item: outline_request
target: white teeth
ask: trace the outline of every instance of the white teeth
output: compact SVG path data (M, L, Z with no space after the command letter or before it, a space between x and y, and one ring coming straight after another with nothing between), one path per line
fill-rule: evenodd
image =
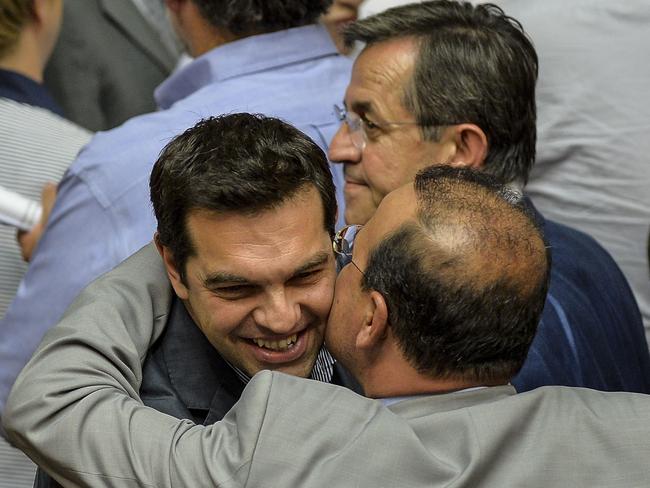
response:
M285 350L294 345L297 340L297 333L287 338L277 341L273 341L257 338L253 338L252 341L258 346L273 350Z

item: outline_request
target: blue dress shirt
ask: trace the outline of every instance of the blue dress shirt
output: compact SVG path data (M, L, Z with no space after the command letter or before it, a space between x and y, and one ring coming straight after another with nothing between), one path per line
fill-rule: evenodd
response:
M156 224L149 200L148 184L151 168L163 146L175 136L207 116L236 112L262 113L284 119L303 130L325 149L339 126L331 107L341 100L350 77L351 61L338 54L326 30L320 26L313 25L242 39L216 48L198 58L164 82L155 93L161 111L133 118L111 131L98 133L82 151L60 184L58 196L47 227L16 296L0 325L0 412L16 377L35 349L44 333L56 323L78 293L92 280L110 269L151 240ZM342 206L342 173L339 164L332 168L337 188L337 199Z

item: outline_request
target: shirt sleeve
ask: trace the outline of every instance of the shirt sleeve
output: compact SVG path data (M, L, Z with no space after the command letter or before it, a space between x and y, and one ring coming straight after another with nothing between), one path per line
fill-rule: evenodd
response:
M119 260L113 247L117 238L105 239L106 233L117 233L105 209L96 199L86 184L77 174L67 173L60 184L56 202L45 231L36 249L31 263L5 316L0 323L0 413L4 410L4 406L11 387L22 367L26 364L47 330L58 321L79 292L93 279L107 271Z

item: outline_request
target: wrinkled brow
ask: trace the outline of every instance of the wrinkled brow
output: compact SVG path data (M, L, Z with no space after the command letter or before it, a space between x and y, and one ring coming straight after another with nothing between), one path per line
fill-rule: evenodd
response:
M203 285L207 288L215 287L226 283L231 284L250 284L251 282L248 278L232 273L218 271L208 274L203 281ZM331 253L322 251L314 255L305 262L293 270L291 277L299 275L324 264L330 259Z

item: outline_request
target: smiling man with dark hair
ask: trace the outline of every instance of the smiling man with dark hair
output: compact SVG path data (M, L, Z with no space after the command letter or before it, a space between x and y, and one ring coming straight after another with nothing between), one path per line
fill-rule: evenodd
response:
M88 283L114 267L149 241L156 225L148 203L147 186L152 166L161 149L174 137L206 117L234 112L256 112L281 118L304 130L324 149L336 130L336 122L331 107L339 99L349 78L350 60L339 55L327 31L317 20L330 6L332 0L165 0L171 21L194 60L170 76L156 91L157 112L137 117L110 131L98 133L72 164L61 183L53 211L20 289L0 323L0 415L13 382L47 330L58 321L76 296ZM335 184L342 189L341 170L334 169ZM343 197L339 194L338 200L343 207Z
M322 150L299 130L275 118L245 114L235 114L203 120L175 138L162 150L150 177L151 198L158 223L155 244L163 262L168 280L162 275L155 279L153 243L138 253L117 287L115 281L91 300L91 307L97 305L104 310L119 309L125 296L119 290L126 284L128 297L143 307L132 316L137 323L147 316L165 324L165 332L147 347L139 388L134 392L143 402L161 412L199 424L209 425L219 420L236 403L250 378L264 368L355 388L358 384L335 362L323 345L326 321L331 307L336 270L331 244L337 214L335 191L328 163ZM140 280L173 286L174 296L163 286L154 285L146 290L156 308L153 312L129 284ZM46 474L39 470L36 486L54 486ZM106 320L116 323L127 318L96 311Z

